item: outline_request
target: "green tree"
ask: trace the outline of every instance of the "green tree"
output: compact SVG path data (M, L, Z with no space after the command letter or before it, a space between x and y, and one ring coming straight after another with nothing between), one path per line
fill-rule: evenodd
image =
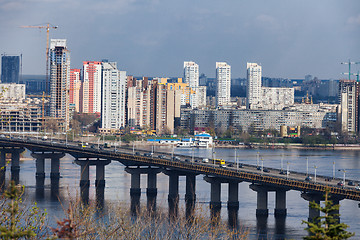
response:
M35 238L41 238L45 228L45 224L46 212L40 212L36 205L29 209L26 209L20 205L22 202L21 197L24 191L24 187L15 185L14 181L11 181L10 186L4 191L3 198L1 202L0 230L0 239L6 239Z
M323 208L321 205L314 202L310 202L310 207L317 210L321 211L324 215L316 218L311 222L307 221L302 221L309 226L304 230L307 230L311 235L303 238L306 240L334 240L347 239L356 234L346 231L349 226L343 223L339 223L337 218L341 215L337 214L333 214L339 210L339 204L334 205L331 200L328 200L329 193L326 191L325 198L325 202Z

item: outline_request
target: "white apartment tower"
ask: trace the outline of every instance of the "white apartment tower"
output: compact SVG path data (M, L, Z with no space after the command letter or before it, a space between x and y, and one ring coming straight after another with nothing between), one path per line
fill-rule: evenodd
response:
M198 103L198 99L199 75L199 65L192 61L185 61L184 64L184 82L189 84L190 90L191 91L190 98L190 106L193 108L197 108L199 104Z
M50 116L57 119L60 124L61 122L63 130L67 130L69 126L69 96L68 92L70 79L70 57L69 52L66 45L66 39L51 39L50 48L50 108Z
M247 95L246 93L247 99L247 103L246 105L247 109L252 109L257 107L261 101L261 94L262 90L261 86L262 70L261 66L256 63L247 63Z
M231 66L229 65L225 62L216 62L216 78L217 82L216 91L216 105L217 107L227 105L230 103L231 80Z
M102 62L102 106L101 110L102 128L105 129L113 129L115 130L125 126L125 120L126 116L125 105L126 83L126 71L118 71L116 62Z

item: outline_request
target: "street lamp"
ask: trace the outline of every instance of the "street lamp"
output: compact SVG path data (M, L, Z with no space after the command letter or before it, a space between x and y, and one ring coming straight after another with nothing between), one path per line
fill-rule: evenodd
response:
M235 148L235 161L237 172L239 167L239 166L237 158L237 148Z
M342 171L343 173L343 181L344 187L345 185L346 181L345 183L346 179L346 170L344 169L340 169L337 171Z
M192 164L194 161L194 148L192 148Z
M263 174L263 162L264 162L263 158L261 158L261 174Z
M290 173L289 168L289 163L287 160L287 170L286 172L287 180Z
M333 179L335 179L335 161L333 161Z
M309 175L308 172L308 166L309 160L308 162L308 157L306 157L306 175L308 176Z
M259 152L257 152L257 168L259 165Z
M282 153L281 160L281 172L283 172L283 161L284 155Z
M316 184L317 171L317 167L318 166L314 165L314 181Z

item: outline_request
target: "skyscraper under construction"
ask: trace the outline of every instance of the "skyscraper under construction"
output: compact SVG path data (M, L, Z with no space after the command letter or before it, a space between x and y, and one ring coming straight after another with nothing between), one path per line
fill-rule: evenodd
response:
M50 108L50 117L55 118L64 130L67 130L69 125L69 96L68 91L70 79L70 55L66 45L66 39L51 39L50 48Z

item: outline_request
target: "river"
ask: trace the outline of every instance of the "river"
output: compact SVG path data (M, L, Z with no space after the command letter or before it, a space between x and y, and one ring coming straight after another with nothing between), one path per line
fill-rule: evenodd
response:
M336 151L302 150L295 149L291 150L279 149L274 150L266 149L237 149L236 154L237 160L243 163L257 165L257 159L262 159L264 167L281 168L281 158L285 170L288 166L291 171L306 172L306 163L308 158L308 171L313 174L316 166L317 174L321 175L332 176L333 172L333 162L335 162L336 177L341 178L344 172L339 169L345 169L346 178L360 181L360 151ZM302 220L308 220L308 202L301 198L299 191L287 191L287 216L284 222L276 222L274 216L275 194L271 191L268 198L269 218L265 219L257 219L255 215L256 207L256 193L249 188L249 183L242 182L239 188L239 206L238 219L240 226L249 229L250 233L249 239L300 239L308 233L303 229L307 226L302 224ZM50 161L46 161L46 174L44 195L40 197L36 195L35 166L35 160L26 160L20 162L20 183L26 186L25 200L30 203L37 201L39 208L46 208L51 218L55 220L63 215L63 210L59 200L51 196L50 185ZM105 205L119 201L130 202L130 175L124 171L124 166L116 161L105 167L105 174L106 185L105 190ZM79 193L80 167L73 163L73 158L67 154L61 161L60 168L61 175L60 184L60 201L66 203L69 195L74 196ZM349 200L343 200L340 207L341 221L349 225L348 230L357 234L352 239L359 239L360 233L360 210L357 202ZM218 158L222 158L229 161L235 161L235 150L227 148L216 148L213 153L212 149L174 148L175 154L179 154L211 158L213 154ZM201 205L208 207L210 199L210 185L199 175L196 179L196 188L197 202ZM158 176L158 186L157 205L167 206L168 182L168 177L160 172ZM222 206L221 217L226 220L228 216L226 207L227 195L227 185L222 183ZM95 167L90 167L90 187L89 194L91 202L95 199ZM141 179L142 194L141 199L141 204L146 205L146 176L142 174ZM185 177L180 177L179 189L180 197L180 203L184 204L185 186ZM155 146L155 152L172 152L171 147ZM29 151L24 154L24 158L31 158ZM7 179L11 176L8 166ZM149 151L152 146L148 146Z

